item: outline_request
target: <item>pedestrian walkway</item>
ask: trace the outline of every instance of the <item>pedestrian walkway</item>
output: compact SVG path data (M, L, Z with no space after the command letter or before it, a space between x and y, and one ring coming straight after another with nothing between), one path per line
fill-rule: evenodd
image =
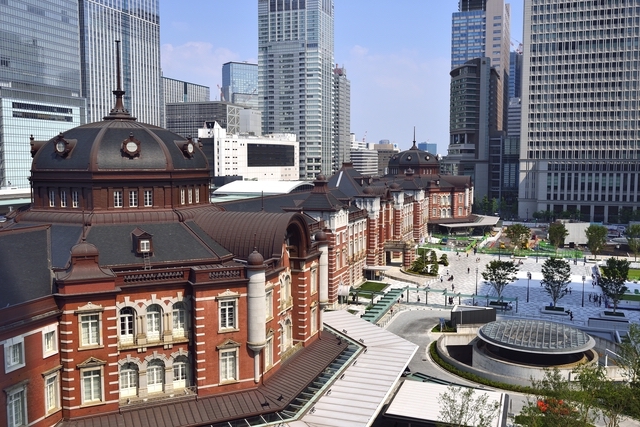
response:
M435 278L409 275L392 266L386 273L388 283L394 288L414 287L446 290L450 291L453 283L455 293L496 296L490 285L486 284L481 274L488 263L499 258L498 255L480 254L447 252L436 251L438 258L444 253L448 255L449 266L439 266L439 276ZM517 263L518 271L516 281L506 286L503 292L505 298L518 298L518 302L513 304L515 310L497 313L500 315L509 316L542 318L549 320L571 322L569 316L563 315L544 314L540 311L552 301L539 282L543 279L541 267L546 258L512 259ZM558 301L557 305L573 312L573 324L586 325L589 317L598 317L605 310L604 299L601 305L589 300L589 295L601 295L601 289L592 283L593 262L570 261L571 275L570 292ZM417 305L419 297L421 305L425 303L425 291L410 291L406 302ZM626 318L636 322L640 321L640 310L623 310ZM462 298L462 304L471 304L471 298ZM505 260L512 260L509 255L501 254L500 259ZM485 298L475 300L480 304L485 304ZM453 275L454 281L446 280ZM532 273L529 281L527 273ZM459 298L453 298L457 304ZM443 301L440 297L437 302Z

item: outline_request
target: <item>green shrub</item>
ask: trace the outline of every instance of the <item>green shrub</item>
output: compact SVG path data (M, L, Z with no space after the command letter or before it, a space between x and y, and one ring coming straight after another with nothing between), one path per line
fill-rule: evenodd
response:
M448 266L449 264L448 258L446 254L442 254L440 258L439 263L445 266Z

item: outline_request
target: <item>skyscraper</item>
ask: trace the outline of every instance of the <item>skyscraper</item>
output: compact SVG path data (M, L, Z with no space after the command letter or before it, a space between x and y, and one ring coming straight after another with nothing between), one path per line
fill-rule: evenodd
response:
M330 175L332 167L332 121L334 49L334 9L333 0L258 0L258 51L259 84L258 91L263 118L263 133L296 133L300 142L300 179L311 179L320 173Z
M504 4L504 0L459 0L458 11L452 14L452 22L451 69L457 67L470 60L481 57L491 58L491 63L502 77L503 72L508 74L509 68L510 24L510 4Z
M350 162L350 157L351 136L350 129L350 82L347 77L346 68L336 66L333 73L334 80L333 127L333 168L332 172L338 171L344 162Z
M534 211L572 212L583 220L592 221L618 222L639 207L640 116L639 112L640 78L638 37L640 14L636 2L621 0L569 2L560 0L524 0L524 43L520 164L519 217L531 217Z
M258 96L258 65L245 62L229 62L222 65L222 94L225 101L256 109L259 107Z
M81 79L79 51L79 25L77 13L77 0L60 0L53 3L48 2L0 1L0 186L7 186L28 188L31 163L29 135L37 139L48 139L57 134L84 123L86 119L85 101L81 96Z
M126 1L78 0L81 32L80 37L81 48L83 96L87 98L88 122L100 121L113 107L113 96L111 92L115 86L115 81L110 83L116 66L114 40L121 40L122 70L125 108L140 121L160 126L162 113L160 55L159 12L159 0L130 0ZM132 112L131 105L135 106Z

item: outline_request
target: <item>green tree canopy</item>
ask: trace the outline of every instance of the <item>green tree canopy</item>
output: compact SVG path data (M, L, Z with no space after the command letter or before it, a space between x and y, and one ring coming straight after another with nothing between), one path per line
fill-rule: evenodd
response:
M548 230L549 240L552 245L557 249L564 246L564 241L569 233L564 224L560 222L555 222L550 225Z
M542 264L542 272L543 278L541 282L545 291L552 299L554 308L559 300L567 293L567 286L570 281L570 268L569 263L559 258L549 258Z
M628 289L625 283L628 278L630 263L625 259L617 259L612 257L606 260L606 265L602 267L602 275L598 282L603 292L613 303L613 311L615 312L619 302Z
M505 234L511 241L514 244L515 248L522 248L526 244L530 237L531 233L530 228L518 223L510 226L506 228Z
M585 231L587 239L587 246L592 254L593 253L597 260L597 256L602 250L606 242L607 228L602 225L592 224Z
M476 396L476 392L473 388L449 386L446 391L438 396L439 408L438 422L444 422L448 426L464 427L468 426L487 427L494 425L495 420L499 413L500 405L498 401L489 402L489 397L487 393L483 393Z
M618 349L619 359L616 361L622 370L623 375L626 379L634 388L638 388L640 385L640 326L636 323L631 323L627 337L628 339L619 344Z
M634 224L629 226L628 226L625 232L626 237L629 248L634 255L636 262L637 260L637 256L640 251L640 224Z
M495 291L499 299L500 298L505 287L516 279L515 275L518 270L514 262L508 261L495 260L486 265L486 271L482 272L483 279L486 280Z

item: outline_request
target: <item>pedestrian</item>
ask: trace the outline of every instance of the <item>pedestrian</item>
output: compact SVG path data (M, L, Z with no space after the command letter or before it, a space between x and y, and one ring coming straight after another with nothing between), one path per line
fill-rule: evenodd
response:
M442 283L443 281L443 277L441 274L440 279Z
M573 315L572 311L569 311L570 320L573 321Z
M446 274L449 275L449 270L448 268Z
M599 301L599 307L603 306L602 305L602 300L600 296Z
M419 304L421 300L419 294L417 297L417 301Z
M589 294L589 302L592 302L592 296L593 295Z
M454 291L454 287L455 288L453 283L451 286L452 291Z
M572 288L570 287L569 287L569 292L570 296L572 292Z
M470 267L468 267L468 275L470 272Z
M469 256L469 253L467 251L466 255L468 259Z

